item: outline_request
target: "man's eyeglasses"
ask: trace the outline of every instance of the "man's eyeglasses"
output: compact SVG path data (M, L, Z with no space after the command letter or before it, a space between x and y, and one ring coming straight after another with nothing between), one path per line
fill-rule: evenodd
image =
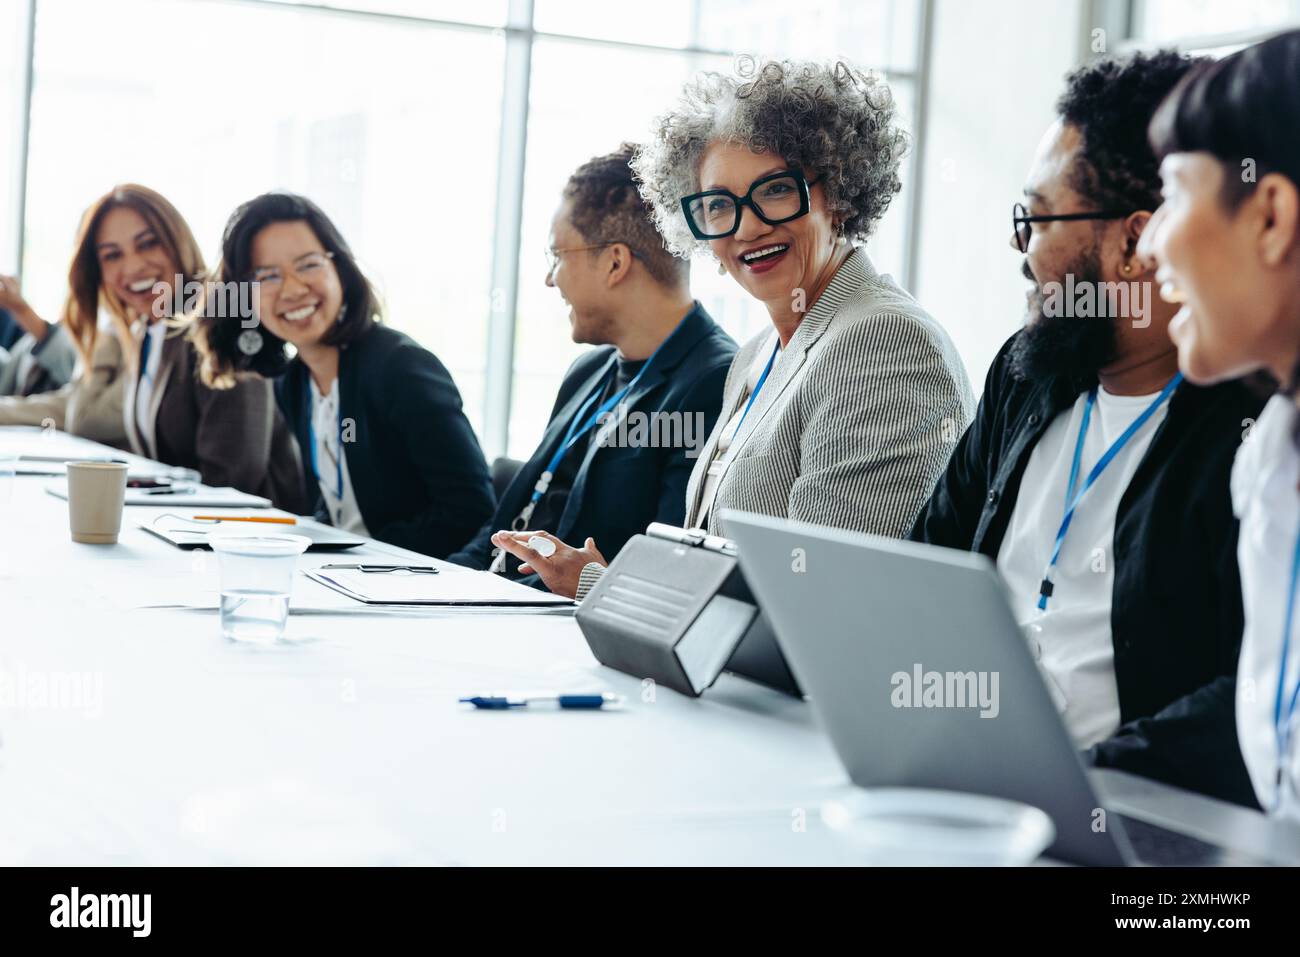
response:
M739 229L743 209L746 205L767 225L778 225L807 215L810 207L809 190L819 179L808 182L800 170L792 169L765 176L755 181L745 196L740 197L725 189L711 189L684 197L679 201L693 235L700 240L717 239L732 235Z
M1117 219L1127 217L1131 211L1100 211L1050 215L1030 215L1027 208L1020 202L1013 204L1013 228L1019 249L1023 253L1027 251L1032 232L1032 223L1039 222L1096 220Z
M548 267L547 276L551 275L558 266L561 255L565 253L580 251L585 251L604 248L618 244L629 245L621 241L611 241L609 242L562 248L548 247L545 252ZM629 250L634 258L639 258L637 251L629 246Z
M329 261L333 259L333 252L309 253L299 258L290 269L299 282L306 284L322 275ZM251 278L255 282L272 287L279 287L283 281L283 272L280 267L268 266L255 269Z

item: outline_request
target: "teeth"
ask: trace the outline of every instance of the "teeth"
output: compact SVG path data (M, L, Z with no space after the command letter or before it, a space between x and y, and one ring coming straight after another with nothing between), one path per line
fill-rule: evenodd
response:
M158 280L151 278L132 282L128 287L131 292L136 293L141 293L149 291L155 286Z
M764 247L758 250L748 252L742 255L742 259L747 262L751 262L754 260L775 252L784 250L789 247L784 244L778 244L772 246Z
M1171 281L1165 281L1160 285L1159 292L1161 299L1168 303L1175 304L1184 302L1186 297Z
M312 303L292 311L281 313L285 318L291 321L299 321L305 319L313 313L317 307L317 303Z

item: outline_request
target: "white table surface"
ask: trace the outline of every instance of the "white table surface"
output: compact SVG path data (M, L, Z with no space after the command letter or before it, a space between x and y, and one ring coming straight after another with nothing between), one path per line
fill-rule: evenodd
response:
M848 779L805 704L726 674L699 700L661 688L646 701L640 681L597 664L569 612L367 609L298 575L285 643L267 647L237 645L220 637L216 609L141 606L200 601L217 587L214 555L176 550L134 524L167 508L127 508L118 545L77 545L68 536L66 503L44 492L48 478L19 476L0 488L0 865L189 864L853 864L860 859L819 821L820 805L847 792ZM1120 776L1112 789L1130 812L1148 806L1185 813L1190 832L1209 839L1221 817L1238 845L1267 846L1271 821L1194 795ZM456 701L462 694L535 689L618 692L628 697L621 712L476 711ZM71 437L0 428L0 449L75 457L111 451ZM370 544L347 556L412 557L388 545ZM304 567L339 560L336 554L306 553Z
M134 526L135 520L166 509L127 508L120 542L113 546L74 544L68 535L66 503L44 492L48 478L18 476L0 513L0 864L417 863L518 864L849 863L853 860L817 818L820 802L844 789L845 775L804 704L726 675L705 698L692 700L664 688L644 702L640 682L596 663L568 612L502 614L471 610L367 610L300 576L294 602L338 611L291 610L287 642L275 647L239 646L220 637L216 610L130 607L154 595L159 601L216 587L216 559L208 552L181 552ZM543 688L565 691L610 690L629 696L621 712L476 712L456 699L475 692ZM40 447L41 454L82 455L106 451L59 435ZM84 695L43 706L34 692L61 680ZM352 557L408 554L383 545L345 553ZM338 555L307 553L304 565L340 560ZM0 429L0 451L14 446L15 432Z

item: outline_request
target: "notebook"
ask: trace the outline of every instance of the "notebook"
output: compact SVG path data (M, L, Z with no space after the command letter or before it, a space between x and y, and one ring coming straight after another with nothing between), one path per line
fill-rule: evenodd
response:
M186 550L211 548L208 538L213 529L221 529L223 534L229 534L232 528L245 528L252 534L275 532L306 537L312 541L308 551L341 551L365 544L365 539L330 526L308 519L299 519L293 525L222 522L209 522L197 523L187 520L188 516L166 513L150 520L138 523L140 528L178 548Z

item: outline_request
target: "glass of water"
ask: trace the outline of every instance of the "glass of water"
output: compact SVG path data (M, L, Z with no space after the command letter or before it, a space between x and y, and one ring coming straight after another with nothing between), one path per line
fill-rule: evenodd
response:
M0 508L6 505L11 501L14 491L14 484L19 458L16 453L11 453L0 450Z
M220 586L220 618L222 635L227 639L244 642L271 643L281 638L284 632L298 558L310 544L309 538L292 535L231 535L210 535L210 543L219 560Z

